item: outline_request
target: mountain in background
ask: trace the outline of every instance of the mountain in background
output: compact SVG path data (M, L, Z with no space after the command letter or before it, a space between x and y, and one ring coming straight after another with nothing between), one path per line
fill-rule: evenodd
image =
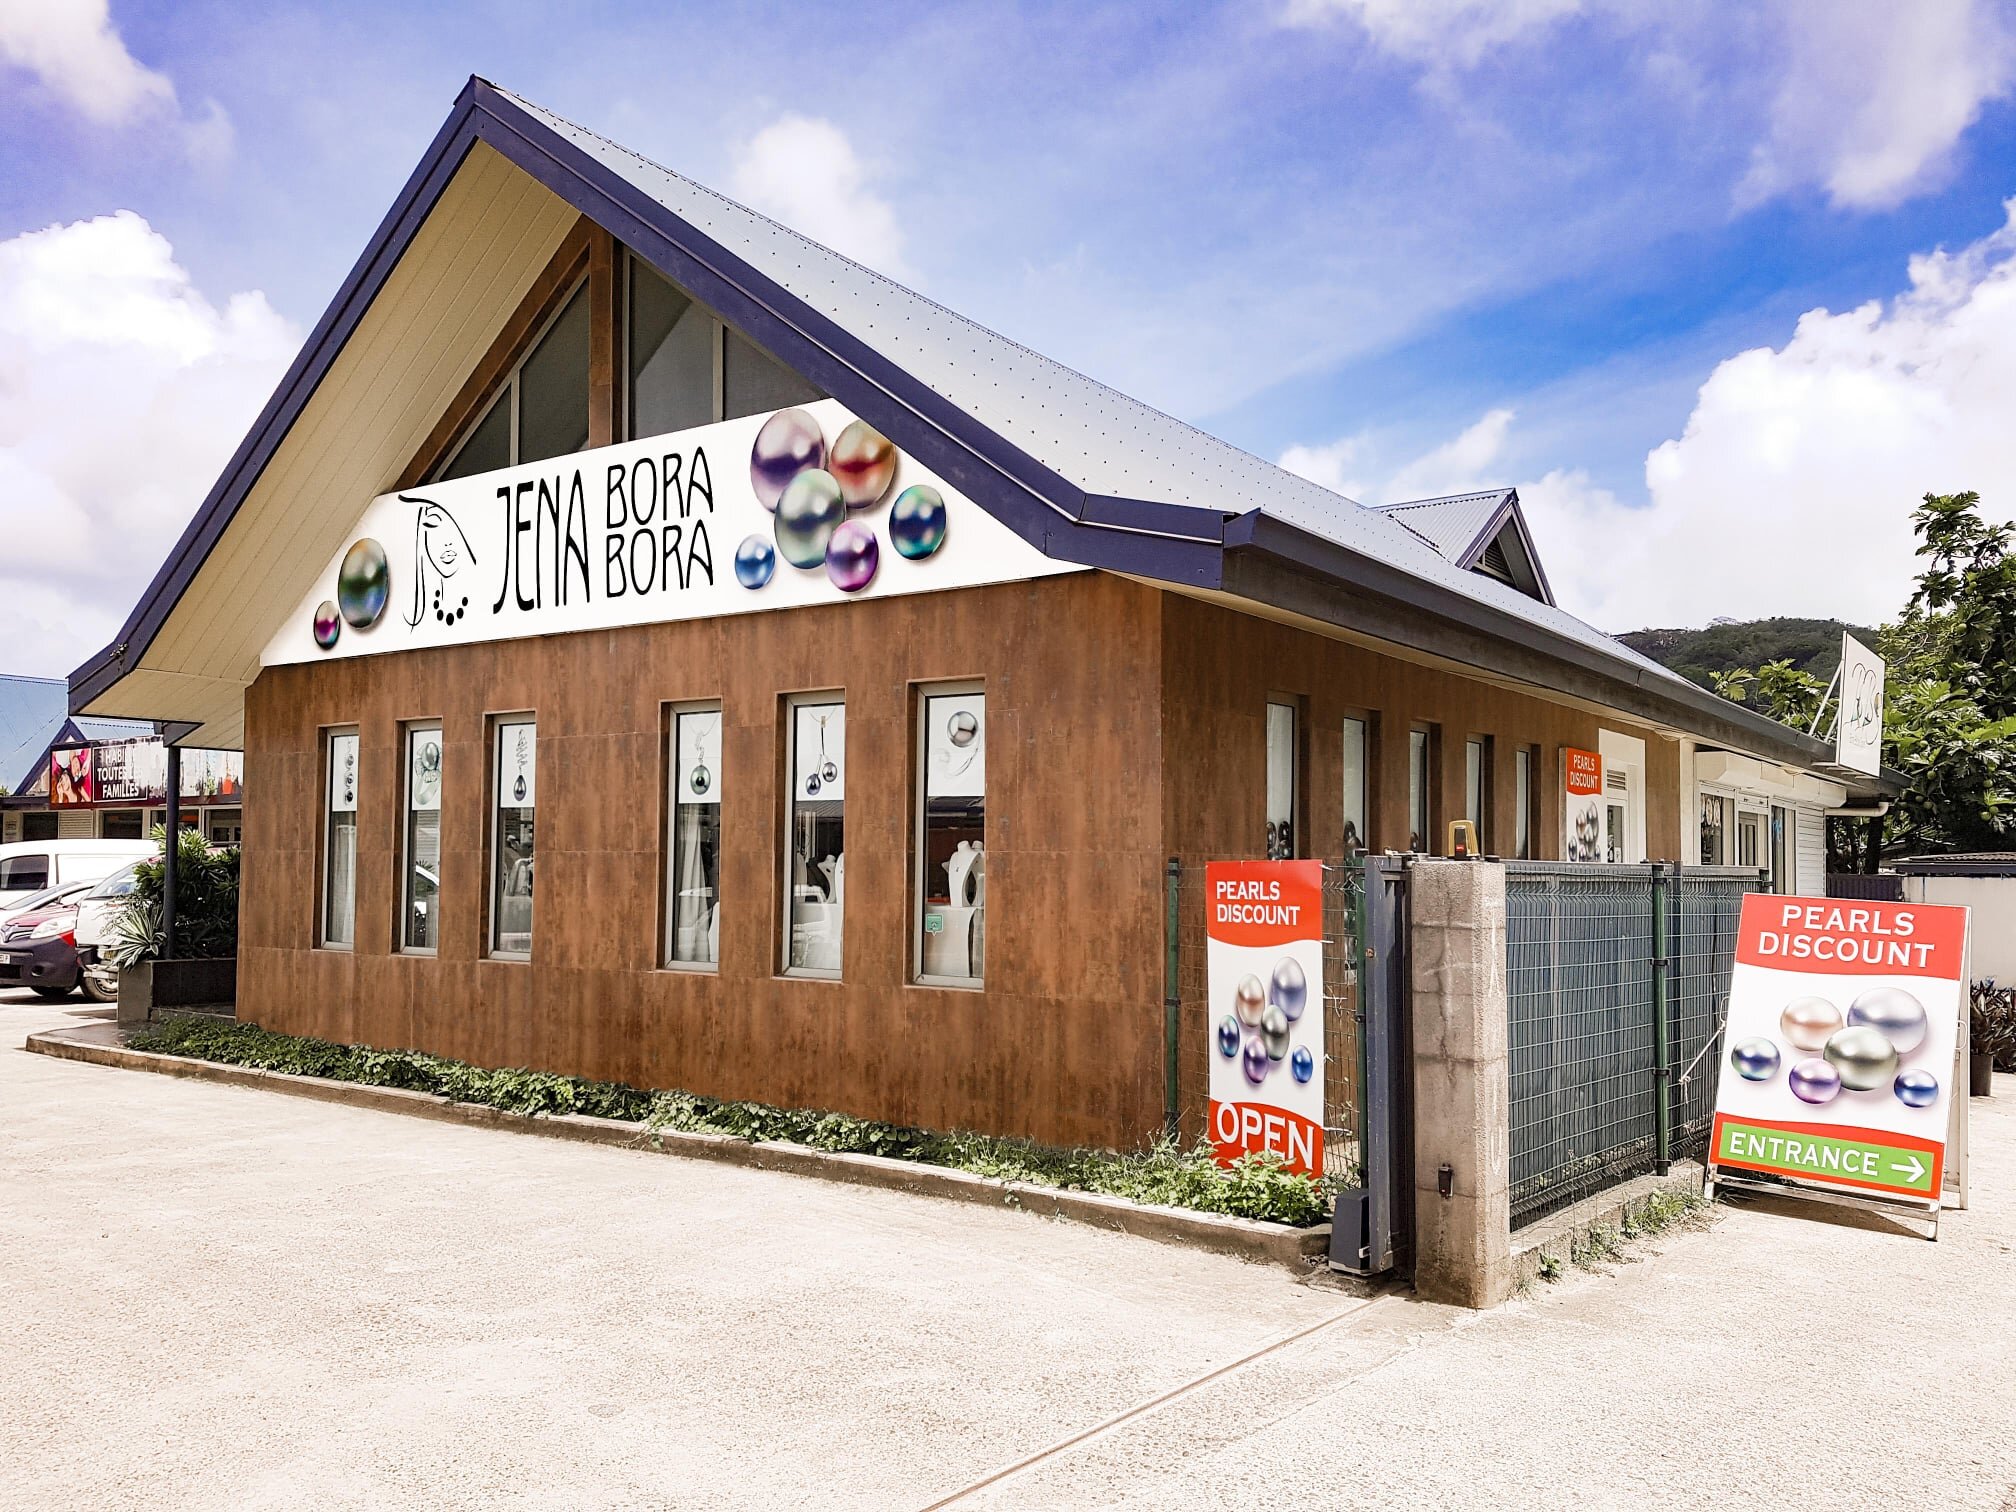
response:
M1844 629L1866 644L1873 644L1874 631L1833 620L1782 617L1747 621L1719 620L1702 629L1645 629L1621 634L1618 638L1629 647L1704 686L1709 685L1709 674L1739 668L1753 668L1772 661L1787 660L1825 682L1833 676Z

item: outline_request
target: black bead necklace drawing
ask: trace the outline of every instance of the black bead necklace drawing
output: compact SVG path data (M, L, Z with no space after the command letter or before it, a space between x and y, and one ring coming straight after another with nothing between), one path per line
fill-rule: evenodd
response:
M706 764L705 741L709 731L695 730L695 763L689 776L689 789L695 796L706 795L711 785L711 774Z

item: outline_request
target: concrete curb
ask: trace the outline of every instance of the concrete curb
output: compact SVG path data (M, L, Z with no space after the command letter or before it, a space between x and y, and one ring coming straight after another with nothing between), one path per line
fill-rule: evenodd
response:
M1144 1238L1305 1270L1329 1252L1330 1224L1308 1228L1136 1203L1103 1194L1067 1191L878 1156L823 1151L788 1143L752 1142L725 1135L664 1130L653 1133L642 1124L578 1115L528 1115L449 1100L432 1094L307 1077L134 1050L79 1030L30 1034L25 1049L57 1058L223 1084L262 1088L309 1099L569 1141L675 1155L964 1202L1010 1207L1040 1216L1090 1224Z
M1522 1288L1539 1281L1544 1259L1553 1259L1564 1272L1573 1263L1573 1252L1597 1226L1621 1227L1627 1218L1642 1210L1656 1193L1701 1196L1704 1172L1696 1161L1679 1161L1666 1176L1648 1175L1608 1189L1512 1233L1514 1284Z

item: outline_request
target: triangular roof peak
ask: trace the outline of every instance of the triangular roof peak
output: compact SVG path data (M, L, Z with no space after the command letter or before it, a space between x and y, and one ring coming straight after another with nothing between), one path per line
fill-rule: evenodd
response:
M195 744L239 744L244 697L272 628L295 606L363 504L388 488L475 367L497 326L582 214L1051 558L1248 601L1455 662L1474 662L1480 642L1503 647L1503 669L1543 689L1807 764L1824 747L1700 689L1513 584L1459 566L1390 512L1366 508L1083 376L575 123L473 76L353 270L113 644L71 675L72 707L87 712L193 722Z
M1378 510L1406 525L1453 565L1507 583L1538 601L1552 605L1554 599L1522 509L1516 488L1508 486L1383 505Z

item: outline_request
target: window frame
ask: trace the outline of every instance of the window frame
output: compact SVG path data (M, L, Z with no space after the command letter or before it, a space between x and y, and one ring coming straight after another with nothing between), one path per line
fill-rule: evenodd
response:
M536 794L539 745L537 712L529 709L486 715L485 766L486 818L483 959L524 965L531 962L537 939L536 924L537 895L536 872ZM525 951L503 950L496 944L499 937L499 904L501 900L497 870L502 806L500 780L503 729L529 723L533 730L533 792L535 817L533 906L528 921L529 945Z
M1515 859L1527 860L1535 859L1533 842L1537 827L1538 810L1536 776L1539 766L1537 747L1519 746L1514 749L1514 779L1515 795L1513 849Z
M675 281L668 278L631 249L623 247L619 261L618 345L623 387L620 407L620 441L640 440L635 417L634 320L634 284L639 269L666 282L709 315L714 333L709 344L711 363L710 419L702 424L720 423L725 407L725 323L715 311Z
M1338 838L1340 852L1346 855L1371 853L1376 815L1378 741L1378 716L1372 711L1345 712L1339 719L1339 791L1341 803ZM1351 817L1351 796L1347 787L1351 767L1346 757L1350 728L1357 726L1359 739L1359 816L1361 825L1356 853L1344 841L1343 826Z
M1434 723L1417 721L1409 726L1408 761L1408 820L1411 852L1431 856L1440 854L1434 844L1437 818L1439 777L1438 728ZM1418 806L1421 824L1419 833L1414 832Z
M679 885L677 870L677 829L679 804L675 790L679 777L679 748L680 720L684 717L704 715L711 712L717 716L715 762L717 783L725 768L725 711L721 698L667 702L664 706L663 737L664 764L661 791L665 799L662 831L665 853L659 873L663 894L660 912L659 969L718 976L720 969L718 945L715 960L684 960L675 958ZM720 851L721 839L717 839L717 872L723 869ZM717 890L713 903L718 915L722 900ZM717 827L725 838L725 825L717 821ZM717 811L725 801L725 795L716 802Z
M411 805L414 738L430 732L436 736L441 748L444 784L446 772L446 747L444 721L438 718L422 718L400 722L401 775L399 785L399 812L398 859L400 880L395 901L397 916L393 942L394 953L425 957L439 955L441 884L439 869L444 848L440 831L446 816L445 791L437 797L436 815L437 837L435 908L435 934L437 943L433 946L409 945L407 931L412 918L413 856L413 823L415 811Z
M359 778L355 805L352 810L353 847L361 836L363 750L360 727L354 723L321 727L319 735L318 835L316 849L316 876L314 890L314 949L353 953L356 949L357 909L357 857L353 852L350 881L350 925L352 938L346 941L330 939L329 922L332 842L337 812L332 800L337 743L340 739L356 740L356 760Z
M1290 828L1290 842L1285 856L1275 857L1269 854L1267 859L1303 859L1308 855L1307 826L1304 821L1304 804L1307 787L1305 765L1304 721L1301 695L1274 693L1268 695L1263 706L1263 750L1262 773L1263 807L1272 807L1266 788L1271 784L1273 759L1274 709L1283 709L1288 717L1288 821ZM1272 823L1272 815L1263 813L1263 827Z
M1492 854L1494 837L1495 738L1488 734L1470 734L1465 739L1465 807L1471 811L1465 814L1475 828L1474 842L1478 856Z
M777 968L777 975L795 980L844 981L845 960L846 914L843 883L839 966L834 968L795 966L791 960L794 908L792 865L797 801L796 767L799 709L808 707L837 706L845 713L849 705L844 687L787 694L781 699L783 740L781 844L776 858L781 876ZM844 864L845 785L851 774L842 766L843 841L841 855ZM846 763L845 726L843 718L841 760Z
M966 977L931 975L924 972L927 855L925 841L929 747L929 702L936 697L978 696L982 701L981 737L983 769L982 796L983 857L987 794L984 769L988 716L986 709L987 692L984 678L914 684L913 753L916 774L912 784L911 933L911 985L967 991L985 990L985 957L983 945L981 973Z
M589 299L592 353L594 311L589 272L585 270L564 286L524 342L505 373L498 379L424 479L423 485L442 481L501 398L507 405L509 458L505 468L520 466L520 378L522 370L578 296ZM593 414L591 356L591 371L584 394ZM627 343L627 316L623 321Z

